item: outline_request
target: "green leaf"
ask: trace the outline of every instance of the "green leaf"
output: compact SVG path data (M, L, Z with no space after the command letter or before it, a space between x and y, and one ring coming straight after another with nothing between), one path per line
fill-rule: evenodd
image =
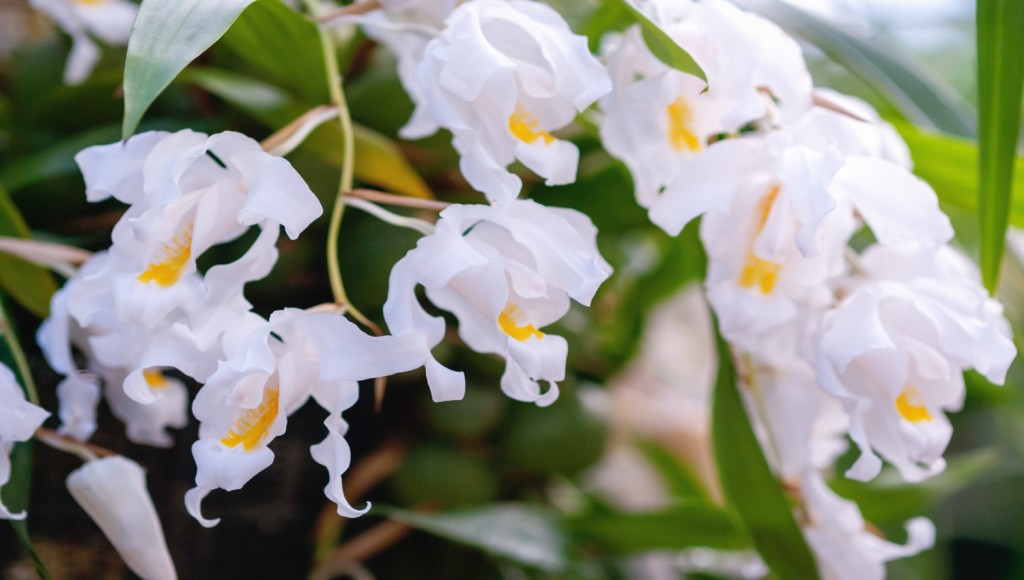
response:
M259 0L246 10L223 36L219 45L225 46L256 71L278 86L301 97L303 102L316 105L331 101L324 71L324 59L316 24L303 15L287 6L279 0Z
M823 18L779 0L737 0L737 4L744 8L760 13L791 33L816 46L832 59L876 89L892 105L911 121L918 125L965 137L974 137L976 112L953 88L906 53L880 43L874 38L842 28Z
M652 441L637 441L636 445L646 458L658 472L667 490L670 497L680 499L707 499L709 496L703 484L693 470L676 456L661 445Z
M712 420L713 446L721 484L728 506L736 510L764 561L780 579L814 579L819 577L817 565L794 518L792 505L769 466L754 433L746 411L741 400L729 345L718 335L719 370L713 397Z
M126 139L133 134L145 112L157 97L189 63L206 50L224 34L239 16L254 0L145 0L140 7L128 45L124 81L125 109L122 128L122 138Z
M979 135L979 200L981 230L980 265L983 281L987 289L994 294L998 286L1000 265L1004 248L1012 186L1018 135L1020 129L1022 96L1024 88L1024 3L1019 0L977 0L978 86L980 120Z
M258 80L249 76L226 70L211 68L194 67L182 72L179 78L183 81L197 86L234 106L239 108L259 122L270 127L282 125L303 112L301 108L286 91L264 81Z
M7 254L0 253L0 288L27 310L42 318L48 316L50 299L57 289L57 285L51 274L44 268ZM17 208L13 203L4 188L0 184L0 236L30 238L29 229Z
M678 550L694 547L704 547L726 550L739 550L751 547L751 541L734 515L708 501L692 500L682 502L660 511L636 513L603 513L572 518L568 524L571 532L617 554L628 554L661 550Z
M61 139L40 152L16 158L5 165L0 172L0 182L4 183L11 193L53 178L76 174L78 169L73 157L80 151L90 146L109 143L117 140L119 136L118 129L114 124L90 129L78 134Z
M623 5L626 9L625 17L630 18L640 25L644 40L651 53L665 64L675 69L698 77L707 82L706 74L692 56L646 15L633 4L633 0L613 0Z
M929 183L935 190L941 202L973 212L978 210L978 147L974 141L948 135L923 132L907 122L891 121L908 145L914 161L914 173ZM1016 177L1013 184L1008 219L1013 226L1024 226L1024 158L1017 157L1015 161Z
M394 508L375 508L394 520L402 522L420 530L481 550L495 556L551 572L563 571L567 566L567 540L555 514L544 507L510 503L498 504L474 510L433 514L417 513Z
M407 504L423 504L427 503L449 507L466 507L480 505L491 501L498 492L498 480L491 466L483 459L451 447L434 444L418 446L410 452L392 478L391 483L397 495Z
M869 482L862 482L840 477L829 483L835 493L857 502L865 519L877 525L898 524L912 517L922 515L934 508L936 504L996 468L1000 463L999 455L994 449L982 449L950 458L945 471L921 482L911 483L904 481L894 469L887 469L877 478Z

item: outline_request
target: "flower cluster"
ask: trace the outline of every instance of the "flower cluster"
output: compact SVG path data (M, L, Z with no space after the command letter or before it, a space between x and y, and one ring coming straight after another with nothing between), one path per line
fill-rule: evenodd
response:
M970 263L948 244L954 233L931 188L910 173L906 146L869 106L852 98L825 90L813 90L798 46L777 27L722 0L687 2L652 0L638 6L701 66L708 81L663 65L648 49L637 26L606 40L604 50L615 87L599 102L604 115L601 134L606 150L624 161L634 175L637 201L649 210L650 220L674 236L690 221L700 216L700 235L709 258L706 291L757 404L751 404L767 451L781 477L801 493L804 531L827 577L882 577L886 560L911 554L931 545L935 533L927 520L911 520L907 546L892 545L868 533L855 505L831 493L820 474L845 446L840 437L848 434L862 451L848 477L873 479L885 458L910 482L942 470L942 454L952 433L944 412L959 410L964 396L963 371L975 368L993 382L1001 383L1016 352L1000 305L985 294ZM871 242L854 246L850 239L866 225Z

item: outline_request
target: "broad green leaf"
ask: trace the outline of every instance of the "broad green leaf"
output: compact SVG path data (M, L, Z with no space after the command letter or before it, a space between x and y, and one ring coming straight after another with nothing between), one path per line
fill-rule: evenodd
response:
M110 143L119 139L118 128L112 124L87 130L81 133L56 141L49 147L39 152L14 159L0 169L0 180L12 194L24 188L55 178L74 174L79 171L73 157L84 148L95 145Z
M125 109L122 128L122 138L126 139L133 134L145 112L157 97L189 63L206 50L224 34L239 16L254 0L145 0L141 4L128 45L124 81Z
M646 458L658 472L667 490L670 497L678 499L705 499L709 497L704 485L690 467L660 444L652 441L637 441L636 445Z
M330 102L330 96L325 74L324 59L316 24L303 15L287 6L280 0L259 0L247 9L223 36L218 46L226 46L262 77L280 87L301 97L303 102L312 106Z
M914 162L914 173L929 183L935 190L940 200L944 203L970 211L978 211L978 147L974 141L949 135L923 132L907 122L891 121L908 145ZM1016 175L1012 189L1013 193L1008 211L1010 224L1024 227L1024 158L1018 156L1015 161Z
M909 518L925 514L938 503L999 466L999 455L993 449L982 449L952 458L943 472L921 482L911 483L904 481L894 469L887 469L877 478L869 482L861 482L837 476L829 485L840 495L857 502L866 520L878 525L899 524Z
M738 5L764 15L791 33L816 46L832 59L876 89L885 99L911 121L918 125L965 137L974 137L977 116L969 104L948 84L904 52L880 43L874 38L842 28L825 19L780 0L736 0Z
M42 318L48 316L50 299L58 288L52 276L46 269L7 254L0 253L0 288L27 310ZM0 184L0 236L30 238L30 233L28 227L17 208L13 203L4 188Z
M631 19L640 25L644 40L651 53L666 65L678 70L698 77L707 82L706 74L692 56L646 15L633 4L633 0L611 0L622 4L626 9L626 17Z
M980 120L979 135L979 213L981 229L980 264L984 285L994 295L999 281L999 272L1008 223L1015 159L1021 120L1022 91L1024 91L1024 2L1017 0L977 0L978 87Z
M391 485L404 504L415 505L428 503L452 508L463 508L484 504L494 499L498 489L498 480L493 470L483 458L462 452L453 447L435 444L425 444L412 449L392 478Z
M478 549L493 555L546 571L557 572L567 568L567 540L555 514L544 507L510 503L506 504L494 504L483 508L467 511L432 514L419 513L391 508L375 508L394 520L400 521L420 530Z
M722 338L718 335L719 370L713 397L712 420L713 446L721 484L728 506L735 509L764 561L780 579L814 579L819 577L817 565L794 518L793 506L768 464L752 428L750 420L741 400L730 348Z
M738 550L752 547L742 525L733 514L707 501L699 500L688 500L659 511L635 513L602 513L577 517L569 520L568 526L573 535L592 541L616 554L627 554L663 550L678 550L694 547L704 547L726 550Z
M301 105L277 88L262 81L227 71L205 68L186 71L182 78L244 110L256 120L271 128L284 126L305 112ZM354 124L355 150L355 178L393 193L433 200L433 193L394 143L383 135L363 126ZM338 122L327 122L308 137L301 146L335 167L340 167L342 162L341 131Z

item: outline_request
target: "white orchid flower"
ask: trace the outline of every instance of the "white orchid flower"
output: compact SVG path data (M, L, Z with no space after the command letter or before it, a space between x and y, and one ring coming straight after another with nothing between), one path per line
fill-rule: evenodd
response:
M574 182L580 151L572 144L555 137L550 133L567 125L582 111L611 89L604 67L589 53L586 38L572 33L560 14L542 3L527 1L476 0L457 7L448 18L441 33L428 44L416 74L422 107L438 125L453 132L453 144L461 155L460 168L470 184L496 203L508 203L518 196L523 182L506 168L517 159L552 185ZM428 133L416 134L407 127L405 137L423 137Z
M346 21L358 22L368 37L388 47L397 59L397 71L399 79L416 107L412 117L399 133L404 138L417 138L435 133L440 128L425 108L423 92L418 83L416 73L428 43L439 34L447 17L462 0L391 0L382 2L382 8L356 17L347 18Z
M596 250L596 229L586 216L569 209L549 208L528 200L518 200L504 206L474 205L454 205L442 212L434 234L423 238L392 270L388 298L384 307L384 317L393 335L423 334L431 348L441 342L446 327L443 319L428 315L416 299L416 285L422 285L432 303L458 317L460 336L472 350L500 355L507 361L501 381L501 389L511 398L547 406L558 396L556 383L564 378L567 344L562 337L547 334L540 329L559 320L569 310L570 298L588 306L598 288L612 270ZM435 401L457 400L464 396L464 375L446 369L431 356L427 361L427 379ZM548 391L542 391L539 381L549 382Z
M117 455L88 461L69 475L66 482L67 488L76 501L97 524L133 572L147 580L173 580L177 578L173 562L169 553L159 518L147 489L145 472L138 464L122 456Z
M269 321L251 313L235 323L224 336L225 356L193 402L193 413L200 422L199 440L192 447L197 466L196 486L186 494L186 508L203 526L212 527L220 521L203 518L200 502L214 489L236 490L272 463L274 455L267 445L286 430L288 416L312 398L330 414L325 423L329 433L323 442L311 448L314 459L328 469L330 478L324 493L338 504L338 514L354 517L366 512L349 506L341 490L341 475L348 467L350 454L343 437L347 427L340 414L358 400L358 381L422 367L428 349L421 335L370 337L341 316L288 309L273 313Z
M636 194L639 204L647 208L656 198L658 193L679 175L678 160L697 155L706 148L711 137L726 130L722 120L726 105L705 92L706 83L698 77L675 70L662 63L647 49L638 26L633 26L622 34L605 39L603 51L608 61L608 69L613 85L612 91L600 99L600 106L604 115L600 130L602 141L608 153L624 161L634 177Z
M934 547L935 537L935 528L931 521L922 517L914 518L906 522L907 542L903 545L892 543L879 536L878 532L868 527L855 503L844 499L834 493L814 470L807 470L801 479L800 487L806 521L800 523L809 546L816 557L822 578L826 580L883 580L886 576L885 562L914 555Z
M962 372L973 368L995 383L1001 384L1016 353L1000 303L990 298L978 282L977 272L967 259L947 247L934 251L920 245L877 245L866 252L860 264L866 279L852 283L853 291L824 318L816 367L823 387L842 399L850 418L850 434L862 454L846 475L864 481L877 475L882 465L878 455L895 465L907 481L918 481L944 469L942 454L953 432L944 412L960 410L965 393Z
M168 428L181 429L188 425L189 394L187 387L179 380L166 374L160 368L154 367L143 370L143 377L147 385L157 396L156 400L145 404L135 401L126 393L123 385L127 377L123 371L117 370L99 371L104 380L104 397L114 416L125 423L125 430L127 438L134 443L158 447L169 447L173 445L173 439L167 431Z
M0 363L0 488L7 484L11 475L10 454L16 442L28 441L49 415L48 412L30 403L25 399L25 395L14 374L8 367ZM26 512L12 513L0 500L0 519L24 519Z
M800 117L810 108L812 100L812 82L798 44L775 24L759 16L742 10L724 0L630 0L690 55L706 74L709 96L726 105L720 121L731 131L749 122L768 116L779 116L781 121L790 122Z
M96 37L104 42L114 46L127 44L138 9L137 5L127 0L28 0L32 6L52 18L72 38L72 49L65 66L64 79L65 83L75 85L84 82L90 75L100 57L100 49L92 38Z

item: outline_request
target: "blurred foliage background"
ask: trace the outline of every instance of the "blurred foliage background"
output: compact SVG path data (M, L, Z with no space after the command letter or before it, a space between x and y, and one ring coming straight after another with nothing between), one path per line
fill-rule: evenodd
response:
M322 438L320 412L308 407L293 415L287 433L272 444L277 461L240 492L213 494L205 510L224 519L216 529L204 530L185 513L181 499L195 477L190 448L196 426L176 434L176 446L165 451L132 445L104 406L95 442L144 464L180 576L286 578L368 572L379 578L530 578L731 577L759 572L748 545L723 515L686 500L718 497L707 436L707 399L715 366L706 313L700 297L680 293L703 277L704 258L693 227L674 240L650 224L634 202L628 171L602 151L593 127L584 117L569 133L583 153L578 183L552 188L527 178L527 194L545 204L580 209L599 226L601 251L616 269L589 313L573 312L551 331L570 339L570 371L557 404L544 410L506 399L498 390L501 362L452 345L442 356L469 376L466 400L434 406L419 371L392 378L380 411L374 410L372 385L365 385L361 402L346 414L354 459L344 481L348 497L356 506L371 498L375 509L361 519L340 520L321 494L324 472L308 458L308 447ZM906 135L920 175L936 188L966 250L977 256L976 175L971 106L975 101L973 3L961 0L890 3L879 0L804 1L779 22L795 32L811 23L806 52L816 83L869 100ZM88 204L72 156L85 146L116 141L120 136L124 49L108 48L91 79L73 88L60 81L70 42L17 1L0 6L4 27L19 19L23 43L4 28L0 57L0 206L14 205L35 237L99 251L109 244L109 231L124 209L115 202ZM897 542L903 540L902 522L912 515L928 515L940 530L936 549L889 565L892 578L1024 578L1024 373L1017 363L1006 387L994 387L972 374L965 409L952 417L955 430L946 473L913 487L885 476L867 485L836 478L836 491L858 500L865 517ZM328 98L314 25L276 0L259 0L155 102L139 129L237 130L259 140ZM481 201L461 179L447 132L419 142L401 142L395 135L412 110L387 52L355 32L340 41L347 95L358 130L356 181L371 188L450 201ZM78 460L36 445L28 526L36 549L55 577L121 578L129 574L105 539L64 490L64 479ZM379 324L390 268L416 241L416 236L351 209L345 217L339 251L351 300ZM248 288L248 297L263 316L285 306L306 307L330 301L323 244L327 221L321 218L298 241L281 241L281 259L272 275ZM858 68L858 60L878 56L844 49L830 30L849 31L943 91L941 107L910 115L894 93ZM0 275L6 305L23 339L46 409L55 409L56 375L48 369L32 339L53 284L44 278L28 288ZM328 123L288 158L329 208L340 163L340 133ZM577 32L588 34L594 47L603 32L626 25L613 2L551 0ZM1002 295L1016 329L1024 328L1024 269L1012 251L1006 255ZM0 569L5 577L22 578L34 574L11 528L0 527ZM212 251L209 260L224 261L248 244L246 238ZM629 361L650 350L655 370L647 376ZM675 394L649 388L668 377L681 381ZM701 544L735 551L733 557L713 557ZM1012 221L1022 224L1024 196L1013 203ZM664 412L649 410L654 396L665 396ZM777 2L742 2L764 6L771 16ZM675 323L654 335L655 321ZM630 388L648 405L630 403Z

